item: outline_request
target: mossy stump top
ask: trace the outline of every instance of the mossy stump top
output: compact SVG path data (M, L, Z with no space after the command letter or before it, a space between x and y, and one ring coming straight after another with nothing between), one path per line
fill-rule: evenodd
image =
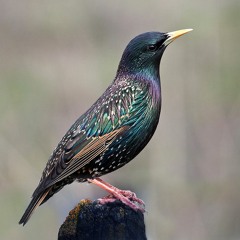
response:
M143 213L140 211L136 211L127 206L118 200L104 204L99 204L97 200L93 202L89 200L81 200L79 204L72 210L70 212L64 223L62 225L59 230L58 236L58 240L125 240L146 240L144 217Z

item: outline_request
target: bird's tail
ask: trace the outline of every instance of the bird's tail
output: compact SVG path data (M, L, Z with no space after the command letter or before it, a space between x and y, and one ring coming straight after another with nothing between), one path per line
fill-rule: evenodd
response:
M24 213L22 217L19 222L19 224L23 224L23 226L25 225L31 216L33 212L44 200L49 192L51 188L49 188L44 191L33 197L30 203Z

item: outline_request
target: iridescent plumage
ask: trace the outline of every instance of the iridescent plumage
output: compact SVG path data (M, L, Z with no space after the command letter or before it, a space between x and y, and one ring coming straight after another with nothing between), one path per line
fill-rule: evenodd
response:
M34 192L30 203L19 223L25 224L28 220L35 208L46 201L65 185L71 183L76 180L82 182L99 177L120 168L131 160L144 148L151 138L157 126L159 120L161 105L161 92L159 72L159 65L163 53L171 36L167 33L150 32L139 35L130 42L125 50L121 59L115 79L100 98L93 104L91 108L74 123L62 139L56 148L48 161L39 184Z

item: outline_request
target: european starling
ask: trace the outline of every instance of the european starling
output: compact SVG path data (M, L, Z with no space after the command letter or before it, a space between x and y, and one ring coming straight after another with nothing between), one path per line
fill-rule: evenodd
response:
M159 70L159 66L162 55L166 48L173 40L193 29L186 29L177 31L165 33L157 32L149 32L141 34L131 40L124 51L114 80L99 99L81 116L77 120L70 128L55 149L50 157L44 170L39 184L33 194L31 201L19 223L25 225L36 208L46 201L62 188L76 180L80 182L90 182L96 184L108 191L121 201L133 208L144 211L144 209L134 204L131 200L144 204L141 200L136 198L136 195L128 191L122 191L101 180L99 177L115 170L123 166L134 158L147 144L153 135L155 131L159 121L161 106L161 90Z

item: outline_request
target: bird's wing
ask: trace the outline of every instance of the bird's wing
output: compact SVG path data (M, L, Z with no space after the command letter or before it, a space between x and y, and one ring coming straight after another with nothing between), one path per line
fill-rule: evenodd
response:
M105 151L109 145L113 142L116 137L126 131L128 127L124 126L111 132L101 136L87 138L84 132L80 132L77 136L68 141L64 148L61 152L61 154L54 166L51 167L51 169L47 170L49 163L46 167L43 173L43 176L40 182L39 186L34 193L33 196L38 192L43 190L62 180L73 173L80 169Z

